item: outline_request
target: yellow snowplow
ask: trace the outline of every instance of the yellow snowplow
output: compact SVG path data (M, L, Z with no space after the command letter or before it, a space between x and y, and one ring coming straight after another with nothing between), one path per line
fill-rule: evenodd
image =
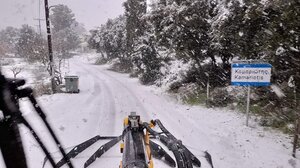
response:
M56 167L61 167L67 162L65 161L73 158L99 140L105 140L110 139L110 141L103 145L85 162L84 167L85 168L89 166L98 158L99 158L107 151L119 142L120 142L120 150L122 154L122 160L120 164L119 168L154 168L153 157L162 160L171 167L186 168L201 167L201 163L199 159L196 158L194 154L183 145L181 141L175 138L163 125L159 120L152 120L148 123L146 122L142 122L140 116L135 113L131 113L129 116L124 119L124 129L121 136L112 137L104 137L98 135L74 147L67 155L68 158L64 158L59 161L56 165ZM157 139L169 149L174 154L175 160L159 145L152 140ZM206 160L210 165L213 168L213 166L210 154L204 151ZM153 128L158 126L161 132L156 132Z

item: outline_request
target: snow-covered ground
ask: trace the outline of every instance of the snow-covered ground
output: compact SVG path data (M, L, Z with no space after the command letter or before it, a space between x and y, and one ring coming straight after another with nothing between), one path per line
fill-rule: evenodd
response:
M26 86L31 86L31 87L35 86L40 83L49 83L50 81L49 76L48 78L48 73L45 68L41 63L35 62L37 63L32 63L30 64L22 58L13 57L11 58L7 57L5 62L9 62L8 64L4 64L4 65L0 66L2 74L9 78L14 78L14 74L13 71L14 69L19 70L20 68L20 73L18 73L16 77L19 78L26 79Z
M291 155L292 147L291 142L291 138L281 133L260 127L252 120L251 127L246 127L244 122L245 120L244 116L235 112L216 109L208 109L203 107L183 105L178 103L170 96L158 88L140 85L136 78L129 78L127 74L121 74L107 70L107 66L100 66L91 64L94 55L84 55L75 57L70 60L70 75L79 75L80 79L80 94L58 94L40 97L39 102L47 114L49 120L54 129L65 148L70 149L74 146L96 135L120 135L123 128L123 119L133 111L137 112L145 122L154 119L160 119L167 129L179 139L203 162L203 151L207 151L211 154L215 168L296 168L300 166L300 159L294 159ZM40 148L30 134L28 130L22 127L21 130L26 152L28 157L28 163L31 168L38 168L42 167L44 156ZM25 116L40 134L46 142L50 150L55 154L57 151L48 135L36 114L32 112L30 106L24 101L21 106ZM121 158L118 144L116 146L94 162L90 167L118 168ZM86 151L79 155L73 161L77 167L83 167L84 161L88 159L104 142L100 142L95 144ZM155 161L155 168L163 168L168 166L159 161ZM58 155L55 159L59 159Z

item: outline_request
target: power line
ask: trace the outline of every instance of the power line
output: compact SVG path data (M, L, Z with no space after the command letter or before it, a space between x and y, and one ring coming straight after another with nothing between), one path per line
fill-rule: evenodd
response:
M45 19L41 19L41 0L39 0L39 14L38 18L36 18L32 19L38 21L38 25L37 25L39 30L40 36L42 34L41 27L41 21L45 21Z

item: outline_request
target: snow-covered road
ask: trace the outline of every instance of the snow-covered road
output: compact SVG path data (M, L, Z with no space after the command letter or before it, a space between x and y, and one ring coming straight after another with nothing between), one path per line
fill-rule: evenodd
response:
M122 131L123 118L134 111L141 115L143 121L148 121L151 119L160 119L167 129L179 139L201 160L203 160L203 151L207 151L211 154L215 168L293 168L300 167L300 160L291 158L291 139L287 136L275 131L267 130L252 122L253 127L246 127L244 124L244 116L234 112L215 109L208 109L203 107L183 105L177 102L170 96L159 89L152 86L144 86L140 84L137 79L128 77L128 74L121 74L107 70L107 66L99 66L88 63L87 59L81 56L70 59L70 67L71 75L79 75L80 79L80 94L58 94L40 97L39 100L41 105L48 115L48 119L65 147L69 149L73 146L96 135L119 135ZM22 134L25 141L25 148L27 153L29 166L33 168L41 168L44 156L34 140L26 129L22 128ZM118 144L112 149L95 162L91 167L115 168L118 167L121 157ZM23 103L22 108L25 112L25 116L40 133L40 134L47 143L52 152L57 151L44 128L36 115L29 110L27 103ZM99 142L83 153L79 155L74 161L76 167L83 167L83 163L95 151L100 147L103 142ZM157 160L155 168L162 168L167 166Z

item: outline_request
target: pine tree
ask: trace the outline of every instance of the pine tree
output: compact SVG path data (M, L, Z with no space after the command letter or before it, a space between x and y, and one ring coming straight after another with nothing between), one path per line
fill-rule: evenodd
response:
M280 83L284 81L289 81L290 76L294 76L297 84L300 85L300 56L299 58L300 50L300 44L299 40L300 32L300 10L299 12L300 5L300 1L293 0L288 2L284 1L284 2L279 1L274 4L269 4L266 13L271 20L270 21L268 27L268 35L265 41L265 46L268 52L268 57L273 66L274 74L274 80Z
M115 59L117 58L120 62L119 63L125 62L122 60L126 60L126 38L125 21L125 17L123 16L118 16L120 17L114 19L110 19L103 25L96 30L92 30L91 33L92 34L89 40L88 39L89 46L90 48L95 49L102 55L101 62L104 62Z
M75 16L71 9L68 6L60 4L61 5L55 5L52 9L51 7L52 13L50 17L52 27L53 25L53 30L54 32L58 32L67 28L70 28L76 24Z
M226 69L230 66L230 60L234 57L239 56L240 53L241 55L241 48L239 44L239 41L243 38L244 34L242 27L243 19L243 18L245 14L245 8L237 1L236 1L230 6L229 11L231 13L229 13L225 20L218 21L216 24L215 31L218 33L215 33L215 39L217 44L218 44L217 48L218 54L219 55L221 59L223 64L223 68Z
M134 52L135 43L138 38L143 35L144 31L144 26L145 24L142 19L143 15L146 14L147 6L146 0L127 0L124 4L125 9L126 25L126 56L127 58L123 60L125 65L126 64L129 68L130 67L132 66L130 58L135 51Z
M68 6L64 5L55 5L52 9L52 13L50 16L51 24L53 27L53 42L54 46L53 48L58 54L59 52L59 56L63 58L68 55L70 51L75 49L79 47L80 41L79 36L77 33L77 26L79 25L75 18L75 16L72 11Z

